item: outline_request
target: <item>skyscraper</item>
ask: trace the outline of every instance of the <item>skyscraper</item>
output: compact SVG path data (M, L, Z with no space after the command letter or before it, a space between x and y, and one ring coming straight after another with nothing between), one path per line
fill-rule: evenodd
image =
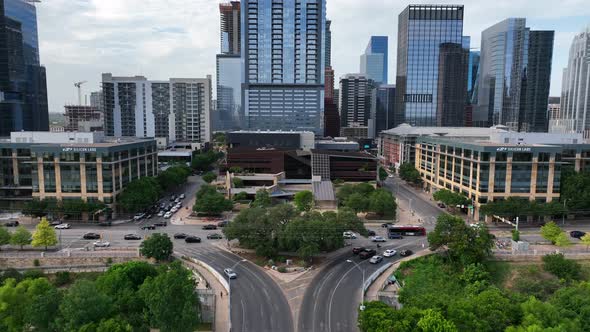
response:
M441 45L456 44L465 46L463 34L463 22L464 10L463 6L447 5L410 5L399 15L398 28L398 36L395 121L396 126L404 122L414 126L437 126L437 121L439 84L441 79L439 66ZM460 73L447 73L449 77L458 77Z
M240 1L232 1L228 3L222 3L219 5L220 13L220 27L221 49L221 54L228 54L239 55L241 47L241 36Z
M441 43L439 53L439 64L437 100L437 126L446 127L457 127L464 126L465 122L465 109L467 102L467 94L469 50L464 48L461 44L451 43Z
M374 137L376 112L376 84L365 76L360 74L348 74L340 79L340 112L341 132L343 136L354 136L358 138L365 138ZM345 134L350 132L361 133L356 135Z
M366 48L365 53L361 55L360 66L360 73L364 75L378 84L388 84L388 36L372 36Z
M376 97L376 105L375 128L375 134L378 135L382 131L390 129L394 127L395 101L396 88L395 85L381 85L377 88Z
M40 66L37 26L36 8L32 3L22 0L0 0L0 136L9 136L12 131L49 131L46 77L45 67Z
M332 40L331 31L331 20L326 20L325 33L325 67L331 67L331 38Z
M505 125L513 130L524 131L547 131L547 103L549 90L553 41L553 31L531 31L526 25L526 18L509 18L483 31L482 36L480 67L480 73L477 92L477 105L474 110L473 119L474 126L487 127L498 124Z
M560 105L561 103L559 119L552 121L549 129L553 132L572 132L583 133L586 139L590 138L590 31L590 25L585 30L575 36L570 47L568 65L563 71L562 90Z
M242 52L243 74L242 97L247 124L250 129L281 129L310 130L319 134L323 133L324 88L325 64L325 0L242 0L242 37L243 43Z
M467 96L469 104L477 104L477 88L479 77L480 55L480 51L470 51L469 54L469 58L467 84Z

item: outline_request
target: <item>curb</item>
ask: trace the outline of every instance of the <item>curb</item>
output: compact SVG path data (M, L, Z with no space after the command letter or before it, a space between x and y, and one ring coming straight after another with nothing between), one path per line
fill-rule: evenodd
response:
M202 267L212 274L228 293L229 293L229 285L226 279L218 272L209 265L199 260L186 256L180 254L176 252L173 255L176 257L187 261Z

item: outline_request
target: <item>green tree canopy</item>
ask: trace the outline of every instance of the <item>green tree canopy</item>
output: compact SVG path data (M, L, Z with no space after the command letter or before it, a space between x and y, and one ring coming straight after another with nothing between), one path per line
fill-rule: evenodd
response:
M30 201L25 203L21 212L25 215L36 217L42 217L46 215L47 207L47 202L44 200L40 200L37 198L32 198L34 199Z
M313 193L310 191L302 191L297 193L296 193L294 197L294 203L298 210L301 211L310 211L313 207L314 200Z
M568 209L573 210L590 210L590 172L578 172L563 170L561 178L560 195L561 205L564 201Z
M388 178L388 174L386 170L384 168L380 167L379 168L379 179L380 181L384 181Z
M386 217L394 219L396 215L397 205L393 196L390 192L384 189L377 189L370 195L368 210L382 217Z
M184 165L176 165L171 167L170 167L164 171L159 173L157 177L157 181L162 189L167 190L174 188L182 184L186 183L186 179L191 173L190 168Z
M128 212L134 213L136 212L143 211L157 202L162 192L159 181L152 177L144 177L131 181L123 190L123 192L119 196L117 202L118 206Z
M32 243L31 243L33 247L45 247L46 251L48 246L53 246L57 244L58 240L56 234L55 229L49 225L48 221L43 217L41 221L36 227L36 231L32 234Z
M11 236L9 231L4 227L0 227L0 250L2 245L5 245L10 243L10 240Z
M66 292L59 308L61 318L57 321L61 331L76 331L85 325L100 321L109 318L112 312L112 299L103 293L99 292L95 284L90 281L82 279L77 281Z
M521 216L533 216L537 217L548 216L556 216L563 215L566 211L561 203L554 201L550 203L541 203L520 198L510 197L505 200L495 201L482 205L480 210L482 214L491 216L494 215L511 219Z
M22 251L23 246L31 244L32 239L32 235L31 234L27 229L22 226L18 226L16 230L11 236L10 243L12 245L19 245Z
M244 183L242 179L236 177L232 179L232 183L234 188L242 188L244 187Z
M217 162L221 158L223 154L222 153L218 153L212 150L205 152L199 152L193 155L193 160L191 165L193 169L200 171L208 171L213 168L213 164Z
M437 201L439 201L451 207L455 207L458 205L466 205L471 204L471 200L464 195L459 193L454 192L446 189L436 191L433 195L433 198Z
M169 259L173 252L173 244L167 234L163 233L154 233L142 242L140 246L140 253L144 256L155 259L158 261L165 261Z
M419 184L422 183L422 180L419 172L412 163L403 163L399 168L399 172L400 178L407 182L415 184Z
M580 264L575 261L571 260L565 258L563 254L558 253L556 254L551 254L543 256L542 260L544 269L562 279L571 280L576 280L580 279L582 270Z
M204 180L206 183L210 183L217 179L217 175L215 173L211 172L208 172L202 175L203 182Z
M563 232L562 230L555 222L551 221L541 227L541 236L547 240L552 242L554 244L557 239Z
M196 197L197 197L193 210L199 213L210 215L217 215L225 211L229 211L233 208L233 204L231 200L226 199L222 193L217 192L216 188L209 185L205 185L198 191Z
M269 191L265 189L261 189L256 192L256 194L254 202L252 203L252 207L256 207L265 208L270 207L272 204L272 200Z

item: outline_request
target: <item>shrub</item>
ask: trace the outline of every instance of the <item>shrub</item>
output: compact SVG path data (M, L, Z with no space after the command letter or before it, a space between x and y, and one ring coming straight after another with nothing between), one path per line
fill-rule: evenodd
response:
M113 262L112 258L110 257L108 258L107 259L106 264L109 265L111 265Z
M6 280L9 279L15 279L17 283L18 282L20 282L23 278L23 276L20 272L13 268L8 268L10 269L5 270L3 274L1 279L2 283Z
M520 232L516 230L513 230L512 233L512 240L516 242L520 241Z
M71 276L70 272L66 271L61 271L56 273L54 281L54 285L58 287L63 286L70 283L71 281Z
M581 265L574 261L566 259L563 254L560 253L556 254L552 254L546 255L542 258L544 265L544 269L549 272L561 279L572 280L577 280L580 278L581 270Z
M36 279L45 277L45 274L40 270L29 270L23 273L24 280L25 279Z
M40 261L38 259L34 259L33 261L33 265L36 267L39 267L40 265Z
M278 268L278 272L282 273L286 273L287 272L287 268L283 266L282 266Z

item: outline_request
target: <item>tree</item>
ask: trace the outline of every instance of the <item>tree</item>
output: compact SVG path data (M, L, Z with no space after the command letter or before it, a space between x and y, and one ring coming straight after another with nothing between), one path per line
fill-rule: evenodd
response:
M257 207L266 208L271 206L272 204L272 200L269 192L265 189L261 189L256 192L256 194L254 202L252 203L252 207Z
M216 153L214 150L210 150L206 152L200 152L193 155L193 159L191 165L194 170L203 171L208 171L212 169L212 165L220 159L222 155L221 153Z
M39 278L30 281L32 286L28 288L27 294L30 302L24 312L24 321L26 325L32 328L31 330L43 332L51 332L56 330L55 323L55 317L57 317L59 313L59 306L62 299L62 293L49 283L46 278Z
M590 233L588 233L581 237L581 243L585 244L586 246L587 251L590 246Z
M555 245L561 247L567 247L572 245L572 243L570 239L567 234L568 233L562 232L556 237L555 241Z
M81 199L64 199L62 202L63 213L67 215L70 219L77 219L82 220L82 214L88 211L87 203Z
M578 172L563 170L561 178L560 197L561 203L566 202L567 208L573 210L586 210L590 209L590 172Z
M555 222L551 221L541 227L541 236L547 240L554 244L557 239L563 232L559 226L555 223Z
M144 256L155 259L158 261L165 261L169 259L173 252L173 244L167 234L158 233L154 233L141 243L140 248L140 253Z
M7 229L4 227L0 227L0 250L2 246L10 243L10 240L11 236Z
M163 332L191 332L195 330L200 320L198 298L195 293L195 285L190 272L186 269L182 267L180 263L176 262L168 266L164 267L165 270L155 277L148 277L140 288L138 293L146 305L146 317L149 317L152 326L158 328Z
M367 211L369 210L370 200L369 196L366 196L360 193L354 193L349 196L346 199L343 203L343 206L351 209L357 213Z
M31 233L25 228L23 226L19 226L16 230L12 235L10 240L10 244L12 245L16 245L20 246L21 251L25 245L29 245L32 241L31 237L32 237Z
M124 188L122 193L118 195L117 203L119 207L128 212L134 213L136 212L143 211L157 202L162 192L159 182L154 177L144 177L132 181Z
M369 211L377 214L382 217L386 216L390 218L394 219L396 215L397 205L393 196L390 192L383 189L378 189L373 192L370 197L369 202Z
M132 332L133 330L132 326L127 322L124 322L126 321L119 319L111 318L106 320L102 320L96 329L96 332Z
M556 254L551 254L543 256L542 260L544 264L543 267L545 270L553 274L559 278L569 280L579 280L581 273L581 265L574 261L566 259L563 254L560 253Z
M230 167L229 170L230 173L235 173L239 174L243 172L243 169L242 168L237 166L232 166L234 167Z
M39 200L38 198L34 198L34 199L24 204L22 211L23 214L26 215L36 217L41 217L46 215L47 206L47 202L43 200Z
M311 262L313 256L319 254L320 250L319 246L315 243L309 243L300 247L297 251L298 256L305 261Z
M414 164L410 163L405 163L400 166L399 171L400 178L407 182L415 184L420 184L422 181L419 171L415 168Z
M440 312L430 309L424 311L424 316L418 321L417 326L424 332L454 332L458 331L456 327L452 322L445 319Z
M471 203L471 201L465 195L454 192L446 189L443 189L438 191L433 194L433 198L437 201L439 201L451 207L454 207L458 205L467 205Z
M76 282L65 294L59 308L60 315L58 321L59 330L64 331L76 331L85 325L95 322L99 322L103 319L108 319L112 311L112 299L103 293L99 292L94 282L82 279Z
M187 177L191 174L190 168L184 165L175 165L158 174L157 180L161 188L168 190L172 188L176 187L186 182Z
M313 207L314 200L313 195L311 191L302 191L297 193L296 193L294 197L294 203L298 210L303 212L310 211Z
M244 187L244 183L242 179L237 177L232 179L232 183L234 188L242 188Z
M49 225L48 221L44 218L42 218L41 222L36 226L36 230L33 234L32 239L32 247L45 247L45 250L47 250L47 247L57 245L58 241L56 234L55 229Z
M211 172L208 172L203 175L202 174L202 178L206 183L210 183L216 179L217 179L217 175L215 173Z
M217 215L225 211L229 211L233 208L233 204L231 200L226 199L224 195L220 193L212 186L202 186L197 194L197 198L194 207L193 205L193 210L199 213L203 213L209 215Z
M388 178L388 174L386 170L384 168L380 167L379 168L379 179L380 181L384 181Z
M248 200L248 194L245 192L239 192L233 196L233 200L236 201L241 201Z

